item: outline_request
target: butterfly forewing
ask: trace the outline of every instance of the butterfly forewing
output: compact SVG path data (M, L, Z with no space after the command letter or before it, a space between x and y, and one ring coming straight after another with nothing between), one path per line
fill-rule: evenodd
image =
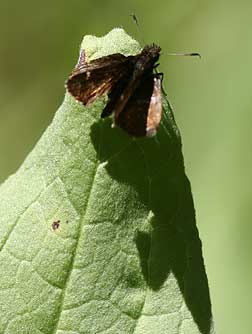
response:
M134 65L132 61L132 57L126 57L121 54L113 54L92 61L88 63L79 61L76 67L71 74L67 82L67 88L70 93L75 97L75 99L81 102L85 105L91 103L98 97L110 92L116 84L122 78L128 73L133 71Z

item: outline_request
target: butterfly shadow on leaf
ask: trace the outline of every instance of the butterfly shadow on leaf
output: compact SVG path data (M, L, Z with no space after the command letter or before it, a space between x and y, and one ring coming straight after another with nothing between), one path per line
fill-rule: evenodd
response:
M134 240L138 253L143 277L151 290L158 291L165 283L171 273L175 276L185 302L200 330L204 334L210 333L212 315L207 278L202 257L201 243L195 221L195 215L190 184L185 174L180 138L168 102L164 102L165 114L159 130L155 137L135 139L117 128L111 129L111 119L101 120L93 125L91 129L91 138L99 159L112 180L131 187L136 195L136 201L147 208L151 214L150 222L151 232L142 231L141 225L134 227ZM130 211L130 206L134 208L134 203L128 202ZM122 229L126 226L121 221Z

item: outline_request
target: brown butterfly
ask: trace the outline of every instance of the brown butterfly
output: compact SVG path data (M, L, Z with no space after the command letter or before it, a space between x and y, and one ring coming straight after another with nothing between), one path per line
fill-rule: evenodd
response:
M85 105L92 103L98 97L108 93L108 101L101 115L102 118L114 114L114 124L126 131L129 135L137 137L142 136L154 136L161 120L162 112L161 79L163 74L153 73L160 55L161 48L154 44L150 46L145 46L141 52L134 56L125 56L119 53L113 54L96 59L87 63L85 59L85 50L81 51L79 60L75 68L69 77L66 84L68 92Z

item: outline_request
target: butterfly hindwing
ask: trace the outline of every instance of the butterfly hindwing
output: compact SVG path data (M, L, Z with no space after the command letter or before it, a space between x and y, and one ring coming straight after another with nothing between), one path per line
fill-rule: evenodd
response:
M159 75L157 73L154 77L153 90L150 103L149 106L147 119L146 130L146 135L150 137L154 136L156 133L160 123L162 116L162 81Z
M154 136L158 128L161 119L162 113L161 77L157 74L151 74L144 78L143 78L141 82L130 98L122 111L115 118L115 124L124 130L129 134L136 137L143 136Z

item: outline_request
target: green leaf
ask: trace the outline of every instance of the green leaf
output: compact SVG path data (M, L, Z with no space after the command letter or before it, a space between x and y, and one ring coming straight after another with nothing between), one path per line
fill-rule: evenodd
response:
M85 108L66 93L65 100L57 112L54 120L16 174L10 177L0 188L0 333L11 334L21 333L26 334L56 333L60 334L95 333L111 334L116 333L154 334L212 333L211 310L207 279L202 258L201 245L196 226L191 190L184 171L180 137L169 105L165 97L163 121L157 136L153 138L133 139L119 129L111 128L111 119L101 120L100 115L105 103L105 98L99 99L90 106ZM115 29L103 37L85 36L82 46L86 51L89 60L112 53L135 54L140 50L139 44L130 37L121 29Z

